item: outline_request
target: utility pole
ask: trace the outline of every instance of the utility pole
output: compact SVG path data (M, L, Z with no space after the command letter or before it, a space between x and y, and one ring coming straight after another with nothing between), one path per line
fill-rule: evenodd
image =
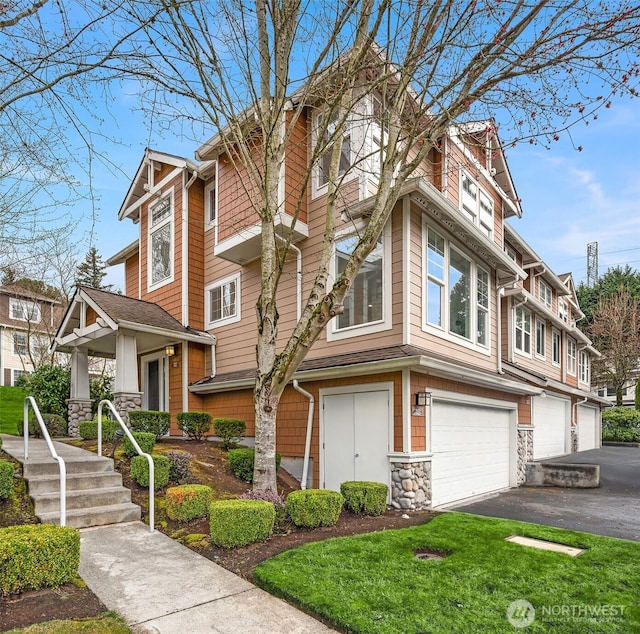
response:
M597 283L598 275L598 242L592 242L587 244L587 286L592 287Z

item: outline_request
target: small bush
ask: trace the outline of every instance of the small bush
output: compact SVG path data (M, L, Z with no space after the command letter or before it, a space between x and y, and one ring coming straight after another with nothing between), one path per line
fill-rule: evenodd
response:
M213 422L215 435L221 439L224 449L228 450L237 446L240 441L244 438L246 431L246 424L243 420L224 418L216 418Z
M0 500L8 498L12 492L14 480L14 466L12 462L0 459Z
M48 412L65 417L67 414L67 405L66 401L69 397L70 391L70 370L57 365L43 365L28 376L28 391L35 399L41 411Z
M96 419L89 421L81 421L79 424L79 436L85 440L96 440L98 436L98 423ZM121 427L118 422L103 418L102 423L102 440L109 443L115 439L115 431Z
M229 451L228 456L231 469L235 476L249 483L253 482L254 465L255 457L255 450L252 448L238 448ZM281 459L280 454L276 452L276 469L280 467Z
M145 432L132 432L132 435L140 447L143 453L151 453L156 443L156 437L153 433ZM122 440L122 444L124 452L127 457L132 457L138 454L134 446L125 433L125 435Z
M176 415L179 429L186 433L188 437L197 441L200 441L211 428L211 417L209 413L203 412L189 411L191 412L181 412Z
M365 515L376 516L382 515L386 509L386 504L388 493L388 486L384 483L365 481L348 481L340 484L340 491L345 500L345 507L352 513Z
M616 428L631 429L640 429L640 411L623 407L615 407L602 412L602 419L603 429L612 429Z
M206 485L192 484L188 484L169 488L166 493L166 509L168 517L173 520L184 521L188 521L198 518L207 517L208 515L212 497L212 489Z
M188 482L191 476L190 461L193 457L190 453L179 451L169 451L166 455L170 462L170 481L182 484Z
M165 412L142 410L132 410L128 412L130 427L135 431L153 433L158 438L164 436L168 433L170 426L170 416L169 412Z
M166 486L169 481L170 461L166 456L158 455L152 455L154 466L154 489L157 490ZM130 468L130 475L140 486L149 487L149 467L148 462L145 456L136 456L131 459Z
M46 524L13 526L0 529L0 594L4 596L30 589L37 589L43 587L54 587L71 581L77 576L80 557L80 535L77 529Z
M50 437L65 437L68 433L68 426L67 422L63 417L56 414L46 413L40 413ZM40 426L35 415L32 415L29 420L28 427L29 431L29 435L38 438L44 437ZM18 434L23 436L24 430L24 423L21 418L17 423Z
M228 548L233 548L264 540L272 534L275 520L275 512L273 504L260 500L227 500L211 503L209 514L211 540L216 545Z
M255 491L251 489L243 493L239 499L257 500L261 500L273 503L275 512L274 532L279 533L284 533L291 527L291 523L286 511L284 496L272 491Z
M613 429L603 429L602 434L602 441L619 442L640 442L640 429L615 428Z
M345 499L339 492L325 489L308 489L291 492L287 497L285 505L288 514L296 526L313 528L321 526L332 526L337 523Z

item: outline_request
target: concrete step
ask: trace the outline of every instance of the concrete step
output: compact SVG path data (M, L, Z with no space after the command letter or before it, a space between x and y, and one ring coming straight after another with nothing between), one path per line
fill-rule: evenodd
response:
M90 507L82 509L78 509L68 510L66 514L66 525L75 528L81 528L141 520L141 510L139 506L132 503L123 503L117 505ZM59 524L59 510L38 515L39 519L44 523Z
M113 460L109 458L93 455L86 451L86 457L64 457L66 471L67 475L85 473L91 473L114 472L114 467ZM57 461L50 457L47 459L28 459L23 462L23 474L26 479L41 476L54 476L59 475L59 466Z
M102 488L77 491L67 491L66 498L66 507L67 511L78 509L82 509L122 504L131 502L131 491L125 487L121 487ZM44 513L59 511L59 506L60 498L59 493L44 493L46 494L31 495L34 503L34 508L35 514L39 517Z
M66 486L67 492L99 488L105 487L106 488L122 486L122 475L116 471L109 472L89 473L67 474ZM59 474L52 476L37 476L29 478L28 483L29 494L33 496L42 494L59 492Z

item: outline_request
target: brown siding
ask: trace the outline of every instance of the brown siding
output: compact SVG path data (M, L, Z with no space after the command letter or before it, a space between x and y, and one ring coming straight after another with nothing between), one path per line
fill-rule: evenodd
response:
M86 316L86 325L88 326L93 324L96 323L97 319L98 316L96 312L92 307L88 306L87 305Z
M140 294L140 281L139 277L140 269L139 253L136 252L133 256L129 257L125 262L125 295L135 298L139 298Z
M205 257L204 234L204 182L199 179L194 182L189 190L188 199L188 262L187 267L188 283L188 304L189 326L198 329L204 329L204 267Z
M291 216L295 215L296 209L299 203L298 220L307 224L307 193L303 192L301 197L300 193L307 169L308 158L307 153L308 146L307 129L307 121L302 116L296 121L286 153L285 172L285 212Z

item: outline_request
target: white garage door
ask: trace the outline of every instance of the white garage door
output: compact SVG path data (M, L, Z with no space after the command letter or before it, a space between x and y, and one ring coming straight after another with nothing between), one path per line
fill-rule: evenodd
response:
M511 410L478 405L433 400L431 416L432 476L432 499L434 507L440 505L505 488L510 485L511 461Z
M600 447L599 409L584 405L578 405L578 451L583 451Z
M570 410L570 404L569 400L547 395L546 397L538 396L533 397L533 410L532 414L534 429L534 459L538 460L561 455L568 453L567 446Z
M322 439L323 445L321 469L321 479L323 488L339 490L341 482L355 480L375 481L390 484L390 469L387 455L389 450L391 422L390 418L391 406L391 389L365 389L360 392L348 392L322 395Z

